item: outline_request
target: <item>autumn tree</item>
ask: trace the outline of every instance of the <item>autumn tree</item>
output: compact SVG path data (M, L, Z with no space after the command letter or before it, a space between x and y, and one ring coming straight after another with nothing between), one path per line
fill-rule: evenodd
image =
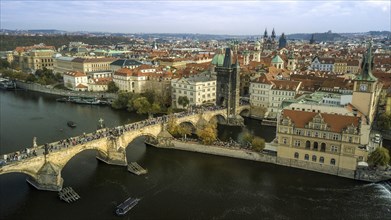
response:
M383 147L378 147L369 155L368 159L368 163L371 165L376 166L380 165L381 166L385 166L390 163L390 155L388 149L387 149Z
M252 150L259 152L264 149L265 145L265 140L262 138L258 137L254 137L251 143Z
M197 129L196 135L197 133L197 135L201 140L203 144L207 144L207 145L211 144L215 141L217 140L217 121L213 120Z

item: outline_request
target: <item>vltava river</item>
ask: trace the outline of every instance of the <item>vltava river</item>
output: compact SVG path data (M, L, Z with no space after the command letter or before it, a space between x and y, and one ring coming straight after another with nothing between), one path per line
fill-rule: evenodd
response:
M125 167L112 166L96 161L94 151L85 151L75 156L63 169L64 186L71 186L82 198L71 205L59 200L56 192L39 191L27 184L25 174L16 173L0 175L0 219L185 219L383 219L391 219L391 193L385 190L382 185L363 183L334 176L274 165L237 159L179 151L146 147L142 138L138 138L127 146L127 161L136 161L148 170L148 175L136 176L128 172ZM107 126L113 126L143 119L144 117L123 111L115 111L108 107L87 106L56 102L53 96L21 91L10 92L0 91L0 154L11 152L31 146L33 137L37 136L38 145L95 130L99 119L103 118ZM130 196L142 198L139 204L123 217L114 216L114 207ZM246 120L248 129L270 141L275 134L273 127L261 127L257 120ZM235 139L243 129L219 126L220 139L231 137ZM65 124L69 120L76 122L78 127L71 129Z

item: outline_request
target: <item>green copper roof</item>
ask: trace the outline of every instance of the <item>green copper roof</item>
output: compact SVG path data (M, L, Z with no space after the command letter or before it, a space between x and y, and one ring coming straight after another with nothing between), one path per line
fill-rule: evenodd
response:
M283 63L284 62L280 56L279 55L275 55L272 60L271 63Z
M224 56L226 55L222 54L216 54L213 58L211 62L213 63L211 64L218 66L222 66L224 62Z
M372 42L369 42L368 48L367 50L367 54L363 57L363 61L361 67L361 73L353 80L364 81L377 81L377 78L373 76L372 71L373 62L372 51Z

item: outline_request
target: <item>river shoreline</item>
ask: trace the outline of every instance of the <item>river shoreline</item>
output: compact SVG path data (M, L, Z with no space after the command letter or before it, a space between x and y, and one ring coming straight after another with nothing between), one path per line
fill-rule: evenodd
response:
M16 80L16 86L21 89L31 91L49 94L68 97L69 96L81 97L96 98L100 98L115 99L119 96L118 95L114 93L94 92L88 92L78 91L66 90L56 89L51 86L46 86L35 83L29 83L18 80Z
M359 181L368 182L376 182L387 181L391 180L391 171L383 171L379 172L375 170L369 170L357 169L354 173L354 175L341 175L337 172L338 173L332 173L321 170L312 169L298 166L294 163L287 163L279 160L277 156L261 153L255 152L250 150L234 148L221 147L219 146L205 145L198 143L188 142L184 142L176 140L172 140L170 146L160 146L149 143L145 143L151 146L158 148L179 150L198 153L227 157L248 160L273 164L288 167L300 169L342 177Z

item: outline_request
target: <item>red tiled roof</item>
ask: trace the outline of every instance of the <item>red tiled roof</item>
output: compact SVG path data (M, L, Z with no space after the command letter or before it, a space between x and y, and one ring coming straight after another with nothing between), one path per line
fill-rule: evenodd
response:
M133 74L132 70L127 68L121 68L114 72L114 75L125 76L132 76Z
M63 74L66 75L67 75L75 77L79 77L88 76L82 72L77 71L73 71L71 72L67 72Z
M282 113L282 117L288 117L295 125L295 127L300 128L305 128L305 124L306 125L319 113L324 120L324 122L329 126L330 130L330 131L340 133L346 128L350 125L352 125L352 124L357 127L359 126L359 117L342 115L322 113L300 111L284 109Z

